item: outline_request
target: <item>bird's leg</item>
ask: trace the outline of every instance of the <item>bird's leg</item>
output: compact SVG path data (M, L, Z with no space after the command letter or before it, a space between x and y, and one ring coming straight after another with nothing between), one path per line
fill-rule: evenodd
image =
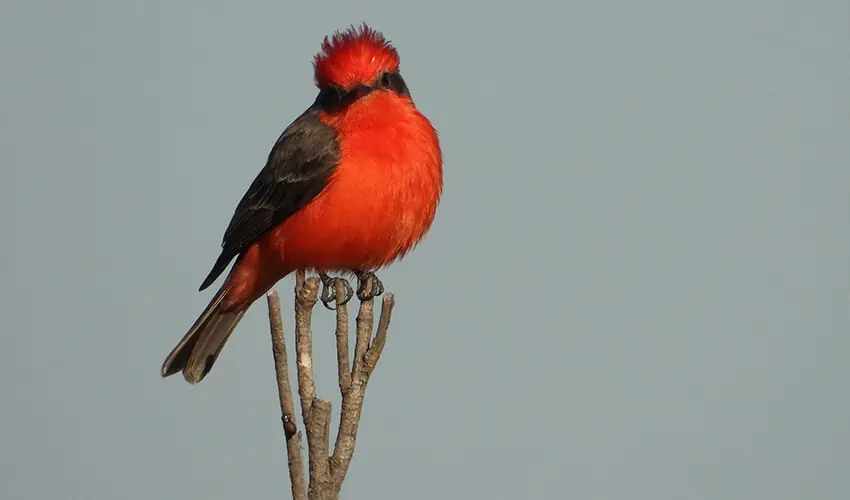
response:
M331 278L326 272L319 272L319 277L323 285L320 299L325 307L331 311L337 308L330 305L336 301L337 306L345 304L351 299L354 294L354 292L351 286L347 280L343 278ZM342 297L336 297L336 286L338 282L342 282L345 290L345 295Z
M359 300L363 301L372 299L383 294L384 290L384 287L382 283L375 274L374 272L364 271L354 271L358 281L357 295ZM369 285L371 279L372 285L370 289Z

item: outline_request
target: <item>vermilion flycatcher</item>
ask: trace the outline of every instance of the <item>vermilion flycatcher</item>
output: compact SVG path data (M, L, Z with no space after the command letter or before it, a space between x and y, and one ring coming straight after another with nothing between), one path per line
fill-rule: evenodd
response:
M285 129L272 149L266 163L241 200L224 235L221 254L199 289L204 290L217 279L235 257L236 263L206 309L165 360L161 373L165 377L181 371L188 382L197 384L206 376L236 325L250 305L284 277L298 269L315 269L323 280L323 303L335 300L327 290L334 288L326 271L354 272L358 278L358 295L367 298L365 283L372 277L379 295L382 288L372 272L404 256L423 238L433 222L442 190L442 156L436 132L429 120L417 110L399 70L399 54L381 34L365 25L327 36L314 60L315 83L320 91L314 103ZM351 292L345 297L336 297L337 302L349 300Z

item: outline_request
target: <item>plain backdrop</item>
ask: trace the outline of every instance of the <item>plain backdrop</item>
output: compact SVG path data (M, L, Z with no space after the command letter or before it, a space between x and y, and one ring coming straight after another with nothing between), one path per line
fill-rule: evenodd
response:
M0 8L0 217L2 221L0 288L0 496L5 499L279 499L290 495L264 303L252 307L209 377L198 387L158 376L161 361L210 299L196 289L218 255L220 238L237 202L260 168L277 136L315 97L310 64L325 35L366 20L396 44L415 102L440 131L445 158L445 193L433 230L416 252L380 275L399 300L389 342L369 389L356 453L344 490L344 499L848 499L850 490L850 2L796 0L504 2L61 1L5 1ZM319 311L315 320L317 388L338 407L331 313ZM280 282L287 325L292 326L292 278Z

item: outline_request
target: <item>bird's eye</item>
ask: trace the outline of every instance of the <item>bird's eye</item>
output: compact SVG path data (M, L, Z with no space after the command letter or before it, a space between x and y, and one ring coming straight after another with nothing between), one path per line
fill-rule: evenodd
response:
M321 108L326 111L331 111L337 108L341 105L343 98L343 92L337 87L331 86L323 89L319 94L316 101Z
M378 82L378 87L381 88L390 90L400 95L409 96L409 91L400 73L396 72L387 72L382 74Z

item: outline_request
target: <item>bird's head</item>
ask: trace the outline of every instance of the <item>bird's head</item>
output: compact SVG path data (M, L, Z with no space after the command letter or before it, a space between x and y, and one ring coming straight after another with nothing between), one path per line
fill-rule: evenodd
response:
M409 91L399 72L399 57L397 51L381 33L371 28L364 23L359 28L353 26L346 30L336 32L330 37L325 37L321 51L314 58L315 82L320 91L319 100L324 100L332 104L343 104L347 99L354 98L377 89L387 89L409 98Z

